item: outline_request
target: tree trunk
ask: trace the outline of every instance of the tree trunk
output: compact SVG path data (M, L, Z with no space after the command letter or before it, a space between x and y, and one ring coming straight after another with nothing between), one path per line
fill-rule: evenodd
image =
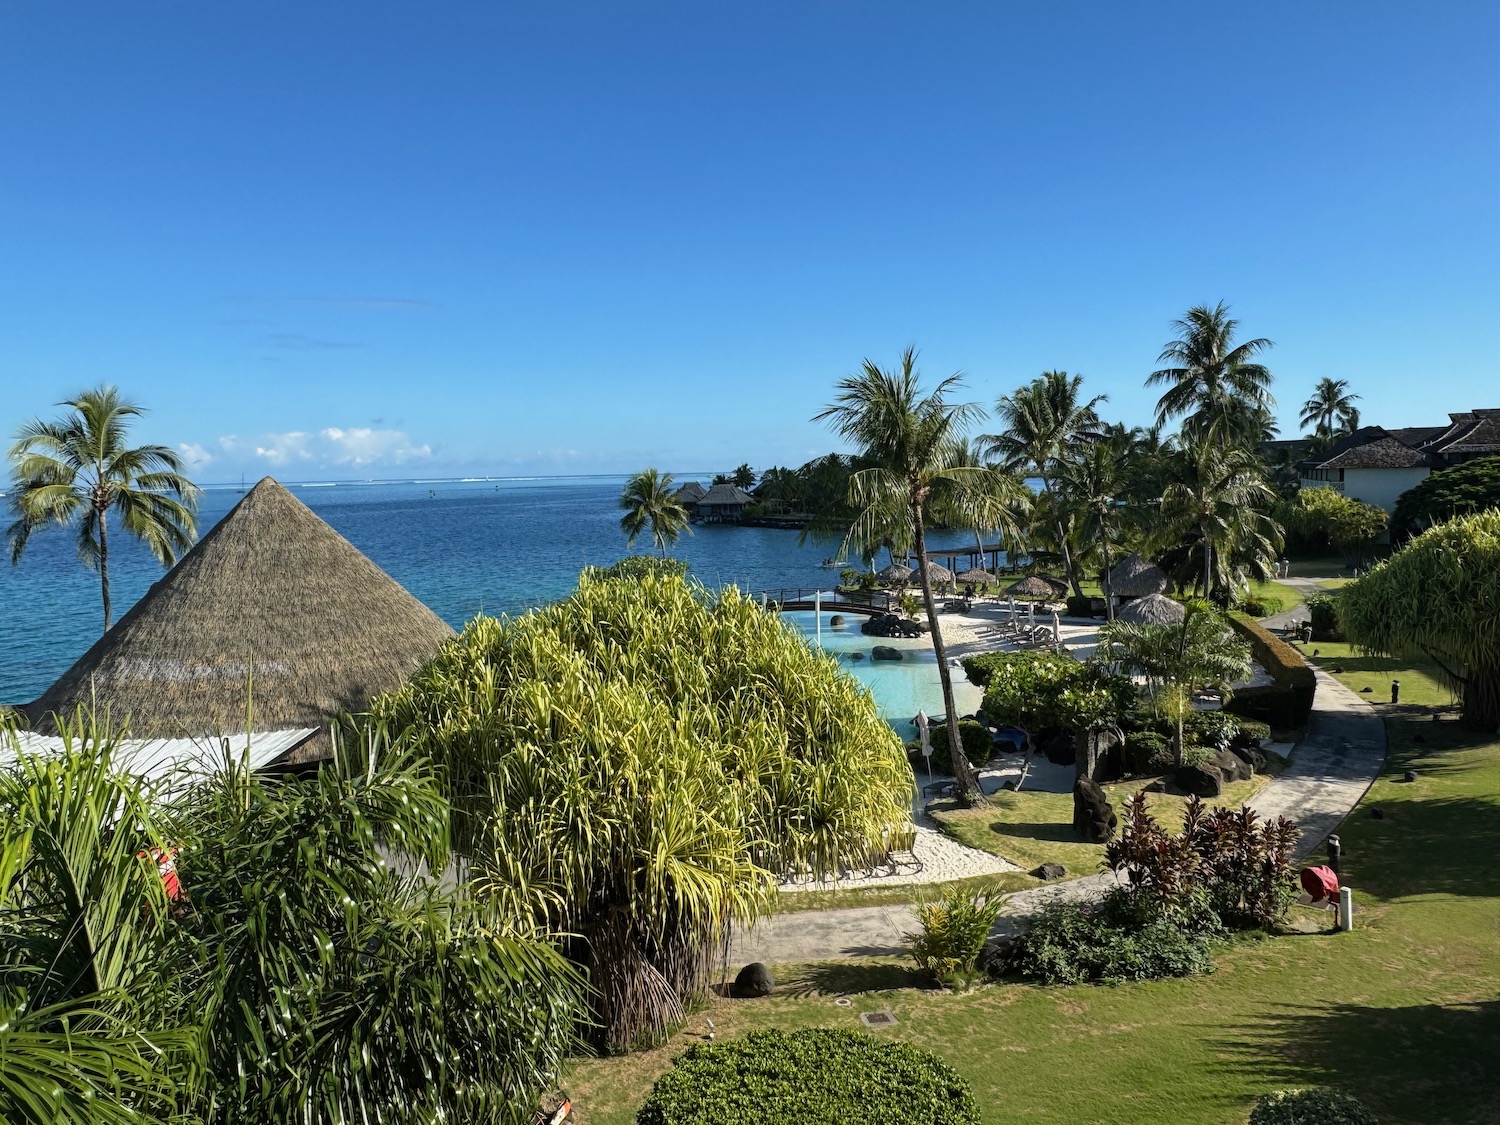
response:
M1205 601L1211 601L1212 563L1212 546L1208 537L1206 524L1200 522L1199 526L1204 556L1204 573L1203 577L1204 597Z
M912 507L914 537L921 585L926 603L928 622L942 686L946 719L945 726L956 777L956 792L960 804L970 808L984 800L976 773L964 754L958 724L958 715L952 687L951 671L948 664L927 566L927 556L920 494L914 492Z
M1106 619L1109 623L1114 621L1115 611L1113 603L1112 584L1110 573L1111 563L1108 539L1108 525L1101 521L1103 558L1104 562L1103 587L1106 604Z
M107 633L110 627L112 614L108 570L107 519L107 509L98 513L99 529L99 565L104 618L103 632Z
M1054 523L1058 538L1058 545L1063 558L1066 576L1075 596L1082 596L1081 586L1073 564L1071 553L1068 546L1061 519L1054 508ZM1048 476L1042 475L1043 490L1051 501L1053 499Z
M1472 669L1463 684L1461 718L1462 725L1469 729L1493 732L1500 728L1500 666L1486 666Z

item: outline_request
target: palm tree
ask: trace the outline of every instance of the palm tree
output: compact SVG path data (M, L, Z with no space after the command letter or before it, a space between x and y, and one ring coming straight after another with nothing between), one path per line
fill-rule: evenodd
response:
M1108 398L1101 394L1081 403L1082 376L1049 370L1030 383L997 400L996 413L1005 428L1000 433L983 437L989 454L997 457L1009 468L1037 473L1048 499L1053 500L1053 481L1063 460L1083 441L1096 432L1100 424L1096 407ZM1076 596L1081 594L1081 588L1057 506L1053 506L1055 530L1067 575Z
M983 800L977 777L962 751L952 684L928 568L924 514L928 504L943 505L968 489L981 490L990 470L954 465L953 458L964 431L981 414L977 405L949 403L947 396L962 383L959 373L942 380L931 392L923 393L915 366L915 351L909 347L902 355L898 371L886 371L867 358L860 373L839 381L836 401L814 417L827 422L836 433L853 442L872 467L861 469L850 478L850 500L858 510L842 551L876 541L900 512L910 528L943 692L950 756L956 769L958 798L966 804Z
M1118 540L1123 530L1119 508L1129 483L1128 469L1135 440L1133 433L1117 426L1095 440L1084 443L1075 456L1061 463L1058 484L1063 507L1072 513L1077 532L1084 542L1097 542L1102 550L1104 592L1107 620L1113 621L1114 609L1110 574L1111 564L1111 544Z
M632 546L636 539L649 528L654 541L665 559L667 545L675 542L684 530L692 535L687 510L674 499L673 476L659 472L654 468L648 468L628 481L618 504L627 513L620 519L620 527L627 535L627 547Z
M1257 338L1235 345L1234 338L1238 322L1228 316L1228 307L1222 302L1213 308L1195 306L1173 324L1179 335L1164 346L1157 362L1170 365L1149 374L1146 385L1169 384L1157 407L1158 422L1183 414L1182 435L1188 439L1208 437L1249 443L1261 440L1268 425L1274 400L1268 391L1273 375L1255 357L1275 345L1269 339Z
M950 467L983 470L961 489L947 491L938 497L941 510L933 509L933 514L951 527L967 527L974 532L980 565L984 563L984 533L994 532L1009 551L1020 541L1033 499L1032 493L1014 472L985 463L977 445L963 440L954 444Z
M1257 572L1269 573L1268 565L1281 549L1281 530L1265 512L1276 496L1265 479L1263 464L1257 453L1238 445L1226 445L1217 439L1206 438L1186 444L1172 459L1171 475L1161 497L1162 533L1178 540L1196 530L1203 553L1203 597L1212 598L1216 576L1222 586L1232 579L1237 563L1246 562Z
M198 490L183 474L183 465L176 451L162 445L125 446L128 421L145 413L142 408L122 399L116 386L99 386L62 403L70 412L52 423L35 420L19 429L10 451L14 521L8 531L12 563L18 565L33 531L47 524L76 524L79 558L100 575L104 631L109 631L112 615L108 565L109 559L108 526L111 511L119 515L123 529L143 542L163 567L170 567L195 538Z
M1353 401L1361 396L1349 392L1347 380L1324 377L1319 381L1310 397L1303 405L1299 422L1301 426L1315 425L1315 434L1322 436L1334 434L1339 428L1350 432L1358 427L1359 412Z

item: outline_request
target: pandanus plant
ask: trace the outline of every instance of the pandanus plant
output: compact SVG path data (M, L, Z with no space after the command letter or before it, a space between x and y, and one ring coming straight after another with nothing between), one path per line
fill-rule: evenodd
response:
M608 1049L625 1049L665 1034L706 989L733 922L749 923L769 909L779 877L796 868L819 876L867 865L909 842L912 775L899 740L861 687L774 615L731 588L714 595L670 575L610 580L586 572L572 597L514 621L478 617L402 690L376 701L373 712L441 765L452 807L454 844L469 864L475 889L500 911L558 936L592 983L599 1037Z

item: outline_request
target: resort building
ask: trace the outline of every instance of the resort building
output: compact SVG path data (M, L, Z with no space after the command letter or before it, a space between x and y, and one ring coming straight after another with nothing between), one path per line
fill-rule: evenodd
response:
M340 713L361 711L375 695L398 687L454 633L451 628L272 478L264 478L43 695L24 709L34 738L56 734L57 719L87 708L126 730L133 742L153 741L152 759L196 746L242 753L249 733L253 764L307 761L328 754L330 729Z
M695 519L705 522L732 522L741 518L747 509L757 501L751 494L733 484L719 483L709 489L697 503L692 513Z
M680 486L673 495L673 500L687 511L689 515L693 515L695 507L702 499L708 490L702 483L691 481Z
M1301 462L1299 470L1301 488L1328 487L1392 513L1400 496L1433 472L1479 457L1500 455L1500 407L1451 414L1448 425L1387 430L1378 426L1363 427L1342 438L1324 452Z

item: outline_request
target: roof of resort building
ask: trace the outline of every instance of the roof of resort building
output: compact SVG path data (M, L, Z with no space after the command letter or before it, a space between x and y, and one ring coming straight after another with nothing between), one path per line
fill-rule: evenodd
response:
M1039 598L1049 598L1055 596L1057 591L1054 585L1042 577L1032 575L1019 580L1006 588L1006 593L1017 596Z
M1302 462L1304 466L1321 469L1384 469L1430 467L1433 461L1427 454L1406 444L1381 427L1368 425L1336 441L1329 449Z
M319 733L318 728L310 727L267 732L239 733L221 740L217 737L137 739L115 741L110 747L112 764L124 772L152 780L164 780L176 777L200 777L242 762L251 770L261 769L290 753ZM84 745L76 738L70 739L28 731L20 731L0 738L0 767L13 764L20 755L58 755L72 746ZM90 743L90 749L96 753L101 747Z
M1500 453L1500 409L1490 408L1450 414L1450 424L1423 444L1427 451L1445 456L1458 455Z
M701 500L708 490L700 483L696 481L690 481L681 485L673 495L673 499L680 504L693 504Z
M264 478L43 695L25 709L35 731L54 733L54 717L88 706L126 725L134 738L169 738L232 734L247 729L326 728L340 712L361 709L379 692L396 688L454 632L451 628L272 478Z
M730 483L720 483L714 485L698 500L698 504L706 506L746 506L756 503L755 498L744 490Z
M1182 604L1160 593L1153 593L1136 599L1125 606L1116 614L1115 620L1124 623L1157 625L1178 623L1185 619L1186 611Z
M1168 578L1160 568L1139 554L1130 554L1109 571L1110 593L1116 597L1139 597L1164 592L1169 586Z

